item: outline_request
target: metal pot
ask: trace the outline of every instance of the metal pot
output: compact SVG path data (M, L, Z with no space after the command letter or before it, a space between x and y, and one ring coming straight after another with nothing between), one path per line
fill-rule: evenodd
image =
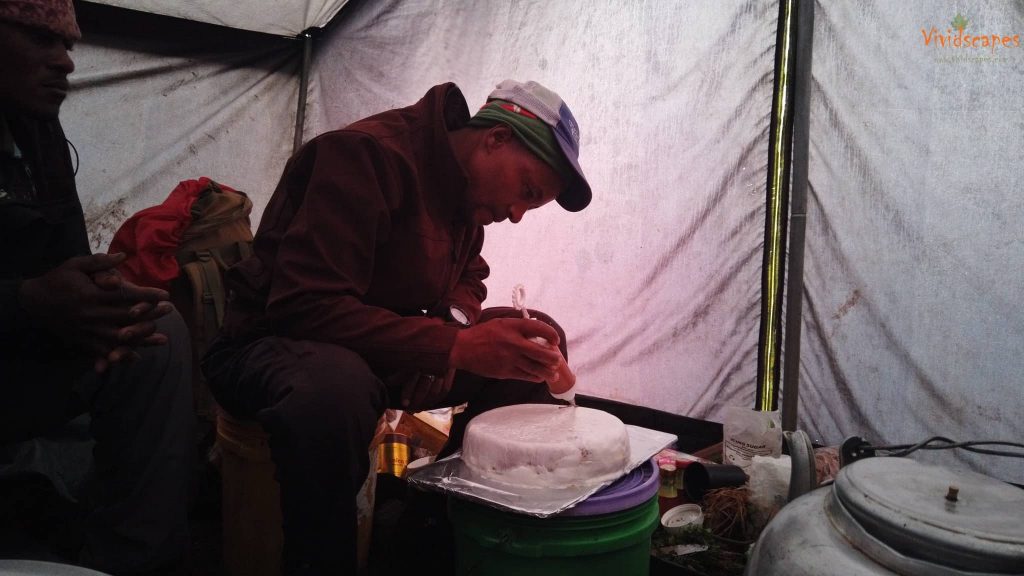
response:
M787 504L765 528L753 550L745 572L746 576L877 575L930 576L980 574L1024 574L1024 490L978 473L951 470L905 458L877 457L860 460L842 469L831 487L819 488Z

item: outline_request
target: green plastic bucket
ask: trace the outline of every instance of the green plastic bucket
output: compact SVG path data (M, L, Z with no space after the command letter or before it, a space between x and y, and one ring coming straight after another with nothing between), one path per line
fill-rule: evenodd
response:
M658 523L659 513L656 495L642 504L621 511L595 516L556 516L543 518L511 513L457 498L449 498L449 514L455 533L456 575L463 576L644 576L649 574L651 536Z

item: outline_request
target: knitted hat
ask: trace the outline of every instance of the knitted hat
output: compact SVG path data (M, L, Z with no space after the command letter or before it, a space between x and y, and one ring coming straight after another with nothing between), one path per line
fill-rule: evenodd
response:
M75 42L81 38L81 33L77 23L72 0L0 0L0 21L4 21L34 28L39 28L53 33L71 42Z

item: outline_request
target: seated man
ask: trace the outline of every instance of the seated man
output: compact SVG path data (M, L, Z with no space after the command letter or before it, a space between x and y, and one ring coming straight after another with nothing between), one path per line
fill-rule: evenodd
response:
M453 84L436 85L415 105L378 114L311 140L290 159L255 236L253 257L228 270L229 304L222 333L203 360L204 371L220 405L237 417L258 419L270 435L270 446L282 492L285 573L292 574L355 573L356 494L369 470L367 448L379 417L388 406L414 411L469 402L468 409L457 417L445 453L458 447L466 422L474 415L496 406L527 402L553 402L548 385L557 393L573 385L576 378L567 366L564 333L544 314L536 322L509 308L481 310L489 268L480 255L485 225L506 220L519 223L526 212L555 200L570 212L584 209L592 196L578 164L579 133L573 116L559 97L539 84L504 81L472 119L461 91Z
M24 0L0 3L0 385L0 476L16 473L10 458L18 443L53 431L78 415L90 412L96 486L81 542L70 559L112 574L148 573L172 568L181 563L188 546L186 500L193 445L189 339L181 317L174 312L165 291L138 287L121 279L115 269L125 255L91 254L68 148L58 117L73 66L67 50L80 36L71 0Z

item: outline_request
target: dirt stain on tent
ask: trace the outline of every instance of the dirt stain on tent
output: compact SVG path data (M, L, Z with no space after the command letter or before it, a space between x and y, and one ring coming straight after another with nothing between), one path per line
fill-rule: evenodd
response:
M122 198L116 200L103 209L95 212L90 211L86 218L86 223L89 236L93 245L93 249L100 249L99 244L109 240L120 225L129 216L126 207L126 199Z
M835 320L840 320L858 303L861 298L861 294L858 289L854 289L850 296L839 308L832 318Z

